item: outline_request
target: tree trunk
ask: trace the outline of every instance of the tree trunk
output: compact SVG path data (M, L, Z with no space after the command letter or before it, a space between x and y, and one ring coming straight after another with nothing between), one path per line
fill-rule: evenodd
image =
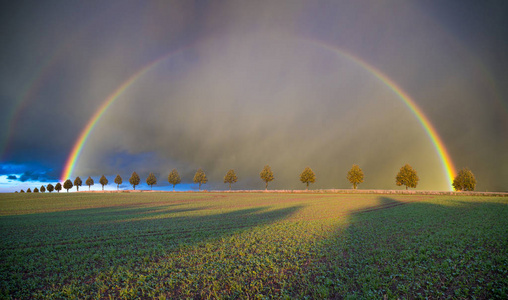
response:
M231 183L229 183L229 191L231 191Z
M175 185L173 183L173 193L175 190Z
M309 182L307 182L306 185L306 190L308 190Z
M268 182L265 182L265 192L267 190Z
M406 190L408 190L408 186L406 184Z

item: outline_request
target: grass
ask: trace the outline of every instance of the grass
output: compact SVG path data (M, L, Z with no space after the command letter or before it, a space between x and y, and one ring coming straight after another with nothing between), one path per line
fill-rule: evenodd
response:
M507 197L422 195L237 193L97 193L47 194L0 194L0 298L123 298L127 299L142 298L240 298L244 299L293 298L457 298L508 298L508 201Z

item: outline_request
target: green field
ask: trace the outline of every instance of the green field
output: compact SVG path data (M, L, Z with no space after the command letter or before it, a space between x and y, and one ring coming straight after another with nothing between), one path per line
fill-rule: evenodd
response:
M279 193L79 193L40 194L0 194L0 298L199 298L239 298L243 299L288 298L503 298L508 298L508 197L407 195Z

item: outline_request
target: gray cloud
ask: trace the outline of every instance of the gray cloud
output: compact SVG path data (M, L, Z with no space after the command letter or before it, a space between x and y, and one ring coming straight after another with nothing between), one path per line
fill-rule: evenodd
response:
M270 164L277 175L273 186L279 188L299 188L298 175L307 165L315 169L318 179L315 186L321 188L348 187L346 171L357 162L367 174L363 188L394 188L394 175L404 163L411 163L421 175L421 189L446 189L447 183L439 158L429 138L405 104L382 81L353 61L329 49L334 47L344 49L382 71L413 98L440 134L458 168L467 166L477 174L480 190L506 190L508 156L504 150L508 147L508 89L505 84L508 66L506 43L496 36L506 36L506 7L465 2L459 15L452 4L409 2L402 6L391 2L365 1L342 3L323 1L280 1L276 3L224 1L206 4L183 1L136 3L71 3L57 1L41 6L24 7L17 3L3 11L1 20L8 42L1 50L1 98L7 102L0 118L13 125L8 142L5 131L1 136L5 163L38 162L49 167L52 178L56 178L81 131L106 98L135 72L166 53L175 53L140 78L119 97L98 122L81 154L75 173L82 177L121 173L124 178L135 170L139 173L157 172L163 178L176 166L188 183L199 166L209 173L210 186L222 187L222 178L229 168L235 168L239 177L238 187L262 188L258 175L265 164ZM33 169L24 175L25 180L35 180L40 172Z

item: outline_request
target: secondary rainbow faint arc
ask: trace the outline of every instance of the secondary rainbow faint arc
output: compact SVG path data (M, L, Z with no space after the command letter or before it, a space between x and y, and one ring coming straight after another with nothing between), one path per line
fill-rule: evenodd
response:
M399 96L415 116L431 140L442 163L446 175L448 179L448 184L450 191L452 188L451 184L456 173L454 165L439 135L431 123L421 110L406 92L382 72L359 58L341 49L320 42L310 41L315 44L341 55L358 64L363 68L372 74L387 86L396 94ZM107 109L126 89L146 73L163 61L176 52L172 52L144 66L130 77L117 88L113 93L109 95L100 107L94 114L80 134L67 160L61 178L61 182L71 177L72 173L86 141L98 121ZM183 48L177 52L184 50Z

